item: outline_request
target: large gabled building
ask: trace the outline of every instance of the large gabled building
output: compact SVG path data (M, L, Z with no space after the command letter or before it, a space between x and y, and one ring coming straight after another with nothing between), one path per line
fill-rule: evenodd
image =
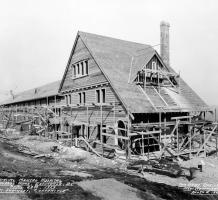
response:
M170 142L177 150L176 154L180 153L181 144L189 138L196 124L193 120L193 115L197 119L197 123L205 123L198 120L202 118L204 113L210 110L203 100L193 91L173 69L169 62L169 25L166 23L161 23L161 57L158 53L152 46L78 31L63 77L60 83L55 83L55 92L48 98L52 99L59 98L58 103L53 105L56 119L56 109L59 109L58 120L54 120L50 119L51 123L60 125L58 129L50 129L50 131L62 131L71 135L75 145L78 145L77 138L83 138L83 141L93 147L110 148L124 150L128 155L133 154L145 155L151 152L161 152ZM28 106L35 105L37 95L30 95L30 90L27 95L32 98L16 98L12 101L4 104L6 106ZM39 102L47 100L48 94L44 95L42 90L42 94ZM45 92L50 91L48 86Z
M205 112L210 110L203 100L194 92L172 68L169 64L168 28L168 24L162 22L161 27L161 40L162 58L150 45L141 44L79 31L76 37L65 72L60 85L59 92L65 96L66 104L70 105L64 109L66 113L65 118L67 130L72 132L74 138L82 137L97 143L111 144L120 147L121 149L132 148L142 145L142 142L150 147L145 147L143 151L160 151L160 145L161 135L170 135L175 128L175 122L172 123L172 117L177 121L181 118L189 120L191 115L200 115ZM188 134L188 127L182 129L187 130L184 134ZM165 124L165 128L160 127ZM180 128L177 123L176 128Z

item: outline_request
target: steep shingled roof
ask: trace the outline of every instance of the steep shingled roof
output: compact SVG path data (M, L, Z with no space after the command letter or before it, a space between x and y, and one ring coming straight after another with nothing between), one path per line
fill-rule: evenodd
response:
M11 104L13 103L27 101L37 99L39 99L51 96L58 95L58 90L60 83L60 81L54 81L56 82L49 83L47 84L33 89L27 90L23 92L16 94L14 99L9 99L3 102L1 102L1 105Z
M81 37L82 40L100 68L105 76L108 80L116 93L125 106L131 113L155 112L158 111L154 109L148 99L138 86L133 83L132 81L137 72L137 71L141 69L143 65L147 64L150 60L155 54L161 59L157 52L150 46L148 45L131 42L117 39L84 32L78 32L77 37ZM172 112L185 112L190 111L209 110L208 106L205 103L181 78L180 90L182 91L179 93L173 93L169 91L166 91L171 98L177 103L177 107L173 109L168 109L165 111ZM168 70L173 72L172 68L167 68ZM60 90L61 90L62 85L61 83Z

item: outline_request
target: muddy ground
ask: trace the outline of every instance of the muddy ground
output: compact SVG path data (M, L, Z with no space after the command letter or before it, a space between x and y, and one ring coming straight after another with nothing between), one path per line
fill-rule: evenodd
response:
M6 139L0 138L0 188L3 179L9 178L13 178L19 189L19 193L0 193L0 199L20 199L24 200L29 199L58 199L56 200L65 199L85 199L92 200L104 199L108 200L115 199L119 200L126 199L170 199L174 200L177 199L186 200L194 199L218 199L218 197L214 195L191 195L189 191L184 191L180 188L158 183L152 182L140 177L127 173L123 170L119 170L119 167L115 169L96 165L90 166L92 164L87 165L87 163L82 161L78 162L74 162L70 165L51 158L41 158L37 159L32 156L18 151L19 146L12 142ZM41 183L43 178L46 180L52 180L61 182L61 184L45 184L37 188L35 186L36 182ZM22 184L22 179L25 180L35 179L37 181L26 185Z

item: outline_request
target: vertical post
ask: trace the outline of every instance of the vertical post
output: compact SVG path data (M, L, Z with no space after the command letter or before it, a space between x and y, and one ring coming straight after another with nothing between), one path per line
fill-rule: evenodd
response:
M60 130L63 131L63 119L62 110L62 106L60 109L61 121L61 125Z
M55 113L55 133L57 130L57 126L56 122L57 124L56 119L57 114L56 103L56 94L54 98L55 102L55 111L54 109Z
M158 80L158 91L160 94L160 86L159 73L159 68L157 72Z
M177 153L179 153L179 136L178 125L176 129L177 139ZM176 121L176 125L178 123L177 119Z
M128 141L127 145L128 143L127 147L128 145L127 149L128 147L127 151L128 149L128 155L127 155L129 160L130 158L131 160L131 156L130 145L130 140L129 131L130 125L130 121L129 117L131 117L129 115L129 108L127 112L128 112L127 116L128 116L127 130Z
M159 124L160 128L159 126L160 133L159 138L159 142L161 142L161 135L162 131L161 126L162 119L161 118L161 112L159 112ZM160 147L160 152L161 150L161 145L159 145Z
M18 118L17 113L17 103L16 106L16 123L18 121L17 118Z
M102 100L101 102L100 108L101 116L101 124L100 128L101 126L100 131L100 136L102 148L102 156L104 156L104 152L103 143L102 130L103 122L103 118L102 105Z
M144 160L144 138L143 131L141 136L142 138L142 154Z
M192 139L191 141L192 133L190 125L191 127L191 118L189 118L189 123L190 121L189 126L189 131L190 135L189 142L189 152L190 150L189 155L190 160L192 155L192 154L191 150L192 152Z
M204 147L203 145L204 151L204 157L206 157L206 153L205 142L206 138L205 131L204 129L204 144L203 142Z
M145 66L144 73L144 90L146 93L146 68Z
M115 98L114 101L114 109L113 107L114 111L113 115L114 121L114 126L115 138L115 142L114 140L115 145L118 145L118 136L117 138L118 134L118 127L116 123L116 109Z
M217 119L216 112L216 107L215 109L215 121L217 121L217 120L216 117Z
M216 158L217 156L217 132L216 134Z
M88 135L88 130L89 124L88 111L88 106L87 104L87 108L86 112L87 110L86 116L87 114L86 118L87 116L87 121L86 132L86 136L89 140Z

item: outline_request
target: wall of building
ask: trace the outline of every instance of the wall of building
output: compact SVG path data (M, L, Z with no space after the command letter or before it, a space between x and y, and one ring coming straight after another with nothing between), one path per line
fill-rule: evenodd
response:
M110 126L114 127L118 120L126 120L126 113L124 109L109 83L84 44L80 38L78 38L70 63L63 81L63 85L61 89L62 94L65 95L65 101L61 102L71 106L62 110L62 116L64 116L63 129L65 131L74 133L75 137L83 135L91 140L100 140L99 129L102 126ZM74 67L78 62L88 60L88 74L78 78L74 77ZM104 105L108 105L101 107L97 100L97 92L95 91L105 89L105 100ZM82 125L73 128L72 122L87 123L91 126L82 126ZM110 143L114 144L115 142L112 138L104 137L104 142ZM104 130L104 132L110 133L114 134L114 130ZM74 107L80 104L83 107L77 108ZM85 103L83 100L83 95L85 92ZM82 101L80 101L80 93L82 97Z
M68 90L76 89L80 89L91 85L95 85L101 83L108 82L92 57L88 50L80 38L79 37L75 47L74 52L70 61L70 64L66 73L66 76L65 76L63 85L61 90L62 92ZM80 78L73 79L73 65L78 62L84 60L88 60L88 70L89 68L88 76L84 76Z

